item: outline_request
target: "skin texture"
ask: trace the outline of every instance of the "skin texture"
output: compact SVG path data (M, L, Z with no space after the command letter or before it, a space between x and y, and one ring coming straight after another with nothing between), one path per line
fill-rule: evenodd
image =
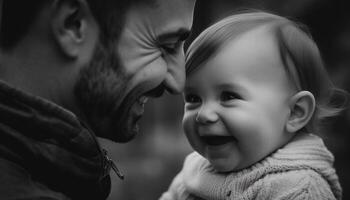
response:
M217 171L221 172L236 171L247 167L257 162L288 142L295 135L285 130L291 115L290 98L296 91L290 82L280 59L278 50L274 39L265 27L260 27L247 32L233 40L228 42L215 56L201 66L187 78L184 91L185 105L185 111L183 119L183 124L186 135L193 148L208 160ZM218 145L208 144L205 140L205 136L227 136Z
M132 139L138 132L138 121L142 117L144 105L149 97L159 97L166 91L175 94L183 90L185 80L183 43L189 34L192 25L195 0L155 0L154 6L141 3L133 5L126 11L125 20L121 32L112 36L114 38L101 39L102 34L99 25L85 0L72 0L70 1L51 1L44 5L42 9L26 33L11 50L1 52L0 78L7 83L24 91L51 101L77 116L83 121L99 136L119 142L126 142Z
M82 70L80 78L76 88L76 95L88 121L99 136L112 139L118 142L125 142L130 140L138 133L138 127L137 123L144 111L144 105L148 97L155 97L159 96L166 90L172 93L180 93L183 89L185 80L184 63L184 55L183 44L188 35L192 25L192 20L194 5L195 1L181 0L162 0L155 6L148 6L140 5L132 7L127 14L125 26L120 38L118 42L110 49L105 49L101 46L96 50L92 62L87 67ZM112 67L109 63L113 63Z

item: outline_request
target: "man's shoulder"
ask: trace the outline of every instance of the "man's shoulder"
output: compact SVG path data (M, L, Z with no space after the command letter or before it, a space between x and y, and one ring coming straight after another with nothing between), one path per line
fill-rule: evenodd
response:
M65 200L69 199L62 194L54 191L50 189L46 186L36 181L35 180L28 171L19 165L13 162L0 157L0 200L13 199L24 199L22 200L31 199L40 199L61 200Z

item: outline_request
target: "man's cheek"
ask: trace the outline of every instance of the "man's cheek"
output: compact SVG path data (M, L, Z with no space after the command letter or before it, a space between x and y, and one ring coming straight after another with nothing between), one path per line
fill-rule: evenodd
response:
M159 49L154 48L150 48L150 49L137 50L129 51L128 53L120 54L120 58L125 69L126 74L130 75L136 73L141 69L145 68L148 66L152 65L152 63L159 62L162 60L162 54L159 50Z

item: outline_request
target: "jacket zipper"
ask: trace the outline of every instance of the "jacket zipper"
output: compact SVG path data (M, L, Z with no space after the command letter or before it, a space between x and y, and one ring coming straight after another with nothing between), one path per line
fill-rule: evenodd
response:
M102 150L104 154L104 158L106 162L107 167L108 167L107 171L110 171L111 167L112 169L118 177L122 180L124 180L124 176L125 177L120 171L117 167L113 160L108 157L108 153L107 150L103 149Z
M104 170L102 177L104 177L108 174L109 174L111 167L116 174L121 180L124 180L124 176L117 167L113 160L108 157L108 153L107 150L103 149L99 144L94 133L93 132L89 127L89 126L85 124L86 123L82 121L78 119L78 120L82 126L86 128L91 135L91 136L93 140L97 146L99 151L103 154L102 166ZM102 149L102 153L101 151Z

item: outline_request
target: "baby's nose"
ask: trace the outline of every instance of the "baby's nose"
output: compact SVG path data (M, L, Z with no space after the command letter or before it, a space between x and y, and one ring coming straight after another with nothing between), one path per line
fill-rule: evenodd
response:
M215 108L215 105L211 104L204 104L200 109L198 112L195 121L196 119L196 122L204 124L211 123L212 123L216 122L219 118Z

